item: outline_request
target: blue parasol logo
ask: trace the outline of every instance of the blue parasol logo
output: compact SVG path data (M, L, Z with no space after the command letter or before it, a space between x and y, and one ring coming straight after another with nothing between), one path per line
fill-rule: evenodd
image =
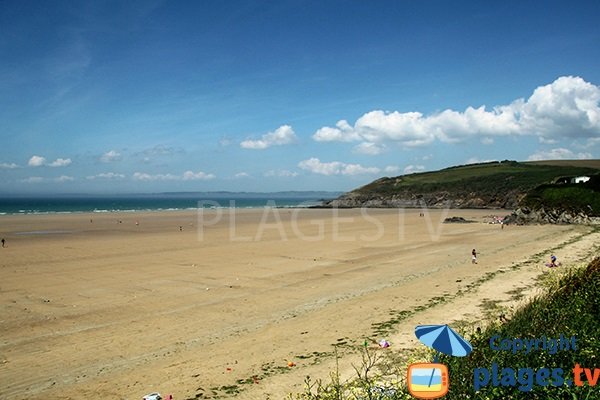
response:
M449 384L448 370L445 365L437 363L439 352L452 356L462 357L468 355L472 350L471 344L463 338L446 324L442 325L420 325L415 328L415 335L424 344L438 352L434 357L433 363L416 363L409 366L407 379L409 392L416 398L425 399L432 399L442 397L447 393Z
M472 345L446 324L443 325L420 325L415 328L415 335L422 343L441 353L452 356L462 357L468 355L472 350Z

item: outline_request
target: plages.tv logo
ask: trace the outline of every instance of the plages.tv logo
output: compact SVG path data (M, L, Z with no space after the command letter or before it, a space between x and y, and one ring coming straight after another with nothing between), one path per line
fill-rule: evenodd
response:
M442 325L420 325L415 328L415 335L421 342L437 351L432 363L414 363L409 365L407 373L407 386L409 391L412 396L418 399L433 399L442 397L447 394L449 387L449 378L447 366L437 362L439 353L460 357L468 355L472 350L472 345L446 324Z

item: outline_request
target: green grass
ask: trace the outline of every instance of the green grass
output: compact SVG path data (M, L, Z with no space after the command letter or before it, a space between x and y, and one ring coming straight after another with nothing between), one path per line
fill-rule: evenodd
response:
M538 208L542 206L550 209L567 210L573 212L583 212L590 216L600 216L600 175L594 175L591 180L586 183L557 185L542 185L529 192L522 202L522 205L532 208Z
M574 380L572 369L575 364L600 371L600 256L585 267L570 269L549 270L542 281L545 291L515 312L507 322L490 321L486 329L469 335L461 332L473 344L474 351L467 357L451 357L442 355L439 361L449 366L450 390L445 399L551 399L591 400L600 398L600 378L597 386L540 386L534 384L528 392L518 390L518 386L526 387L527 374L523 375L521 383L516 382L516 386L484 386L476 393L474 389L474 372L478 368L490 368L494 362L501 368L530 368L534 371L544 368L563 368L563 378ZM424 347L411 353L378 352L365 347L362 351L362 363L355 368L356 379L341 383L338 371L332 372L330 382L312 381L309 376L305 381L305 391L288 397L297 400L383 400L412 399L405 386L406 365L411 362L433 359L433 352L422 353ZM560 351L552 355L545 351L534 351L528 354L491 350L489 340L496 335L502 338L558 338L561 334L567 337L577 336L577 351Z
M600 216L600 160L572 160L568 162L528 163L505 160L501 162L494 162L457 166L436 171L410 174L394 177L384 177L343 195L338 199L341 203L355 207L361 204L375 204L379 206L395 206L399 204L406 204L438 207L444 204L451 207L492 208L502 208L513 209L521 207L554 209L560 211L573 211L591 216ZM591 181L585 184L556 184L577 176L592 176Z
M516 312L508 323L491 325L480 334L473 335L469 340L475 349L470 356L463 358L443 356L439 360L449 366L451 392L446 399L476 398L482 399L600 399L600 387L554 386L543 387L534 385L530 392L519 391L514 387L493 387L489 385L474 393L474 370L481 367L490 368L493 362L501 368L508 367L514 368L525 367L537 370L541 368L563 368L565 379L573 379L572 367L576 364L589 368L600 368L600 258L596 258L588 267L568 272L558 279L546 279L547 289L546 293L534 299ZM578 351L558 351L554 356L545 351L533 351L528 354L491 350L489 342L490 338L497 335L503 338L558 338L561 334L567 337L576 336ZM552 278L554 273L547 276Z
M545 165L522 163L514 161L502 161L453 167L431 172L418 173L389 178L382 178L353 191L366 195L391 195L409 192L414 193L431 193L439 191L447 191L452 194L461 192L470 193L476 192L492 197L515 191L524 193L540 185L550 183L559 177L597 174L599 170L588 166L558 165Z

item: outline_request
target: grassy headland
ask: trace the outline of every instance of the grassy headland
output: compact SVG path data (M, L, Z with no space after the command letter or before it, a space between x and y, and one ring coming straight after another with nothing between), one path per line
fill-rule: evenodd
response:
M571 183L567 184L551 184L541 185L536 188L531 190L521 202L521 206L533 208L537 208L541 206L556 210L564 210L573 213L583 212L589 216L600 217L600 175L592 175L588 182L575 184Z
M384 177L343 195L328 204L343 207L375 206L380 207L422 207L483 208L516 208L527 193L542 185L550 185L561 179L579 176L593 176L599 173L597 160L573 160L568 163L526 163L506 160L501 162L492 162L457 166L431 172L417 173L393 177Z

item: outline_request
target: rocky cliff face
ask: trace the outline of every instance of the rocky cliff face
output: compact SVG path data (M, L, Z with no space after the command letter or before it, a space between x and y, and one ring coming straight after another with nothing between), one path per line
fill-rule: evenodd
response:
M352 208L367 207L390 208L455 208L504 209L517 210L511 218L513 223L588 224L600 224L600 175L596 167L576 166L533 165L506 160L501 162L485 163L452 167L437 171L381 178L325 203L323 207ZM590 176L589 182L579 184L569 183L574 176Z
M385 208L419 208L423 207L432 208L496 208L513 209L517 206L519 201L523 194L517 191L513 191L505 193L450 192L448 191L439 191L428 193L415 193L408 191L399 192L392 195L376 194L366 194L359 191L352 191L336 199L325 203L327 207L350 208L366 207Z
M523 207L517 209L510 217L507 222L521 224L573 224L596 225L600 225L600 217L592 217L587 215L583 212L575 212L566 210L552 209L547 209L543 207L536 209L531 209L527 207Z

